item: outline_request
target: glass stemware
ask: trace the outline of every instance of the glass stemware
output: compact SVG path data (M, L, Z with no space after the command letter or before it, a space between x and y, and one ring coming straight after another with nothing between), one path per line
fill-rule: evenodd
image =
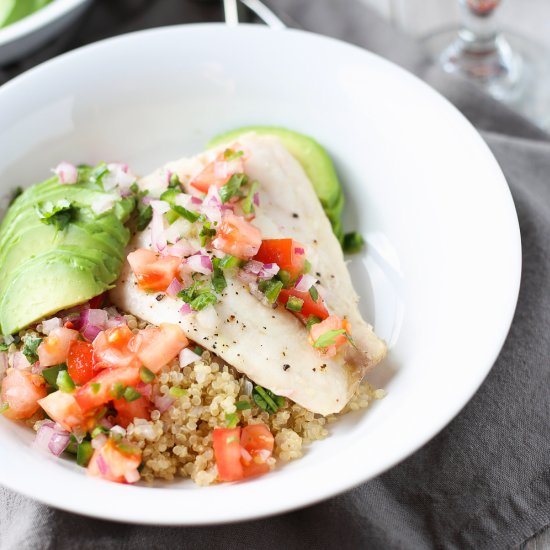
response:
M462 28L433 33L424 39L424 44L433 60L447 72L460 75L479 86L494 97L525 115L542 128L550 128L550 53L542 46L523 37L500 30L494 17L501 0L459 0L462 17Z

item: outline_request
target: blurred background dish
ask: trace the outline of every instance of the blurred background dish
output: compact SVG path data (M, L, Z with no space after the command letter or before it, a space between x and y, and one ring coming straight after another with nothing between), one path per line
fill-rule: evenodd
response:
M38 0L32 1L22 0L0 1L0 65L4 65L22 58L68 28L84 11L91 0Z

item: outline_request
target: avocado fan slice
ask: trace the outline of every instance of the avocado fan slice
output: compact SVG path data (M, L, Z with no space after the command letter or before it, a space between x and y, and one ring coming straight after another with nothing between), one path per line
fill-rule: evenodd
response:
M119 275L125 258L125 249L131 234L125 224L135 207L135 197L121 198L105 190L91 167L79 167L77 184L61 185L57 176L27 188L11 205L0 226L0 327L2 334L12 334L51 314L84 302L112 287ZM45 205L70 205L68 216L61 225L42 222ZM93 212L92 205L99 200L114 200L113 207L100 215Z
M343 232L341 219L344 205L344 195L332 161L324 147L311 137L282 127L260 126L246 126L216 136L207 144L209 148L216 147L235 140L243 134L253 132L262 135L272 135L280 139L285 146L301 165L312 184L327 216L338 239L342 242Z

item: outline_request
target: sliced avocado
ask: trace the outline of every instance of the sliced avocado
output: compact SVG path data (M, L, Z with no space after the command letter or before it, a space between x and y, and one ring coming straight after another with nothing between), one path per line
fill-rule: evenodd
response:
M248 126L224 133L214 138L208 143L208 147L215 147L235 140L240 136L246 133L253 132L263 135L272 135L278 137L289 151L301 165L309 179L311 181L336 235L341 240L343 235L341 224L341 216L344 204L344 198L341 185L339 181L331 159L325 149L316 141L310 137L300 133L280 127L258 126Z
M2 334L11 334L50 314L86 301L110 288L119 275L124 259L124 250L131 235L125 224L134 209L135 201L133 197L116 198L112 209L97 216L91 208L95 201L113 197L112 193L104 192L101 184L90 177L93 170L89 167L81 167L77 184L61 185L57 177L52 178L27 189L16 199L8 211L0 227L0 326ZM41 212L47 202L57 206L61 200L70 206L70 216L60 226L44 222Z

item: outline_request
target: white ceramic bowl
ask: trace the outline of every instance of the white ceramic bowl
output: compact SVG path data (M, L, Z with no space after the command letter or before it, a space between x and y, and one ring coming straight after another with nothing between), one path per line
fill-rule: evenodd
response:
M61 32L77 19L91 0L53 0L55 1L27 17L0 30L0 65L21 59Z
M271 474L249 482L197 488L189 480L155 488L118 485L91 479L74 463L42 454L31 447L32 434L22 426L0 418L0 483L59 508L99 517L157 524L205 524L253 518L284 511L329 497L383 472L427 442L459 412L486 377L505 339L516 304L521 268L520 239L515 210L506 182L492 154L472 126L442 97L410 74L364 50L330 39L298 31L274 31L254 26L191 25L152 30L115 38L66 54L27 73L0 88L0 181L3 189L44 179L60 159L75 161L123 160L139 173L145 173L164 161L200 151L209 138L223 131L247 124L283 125L315 136L332 153L347 194L346 224L363 232L368 242L366 252L352 259L350 268L362 301L362 310L390 345L389 359L370 378L388 390L388 396L365 413L349 415L331 429L332 436L309 447L303 459L281 467Z

